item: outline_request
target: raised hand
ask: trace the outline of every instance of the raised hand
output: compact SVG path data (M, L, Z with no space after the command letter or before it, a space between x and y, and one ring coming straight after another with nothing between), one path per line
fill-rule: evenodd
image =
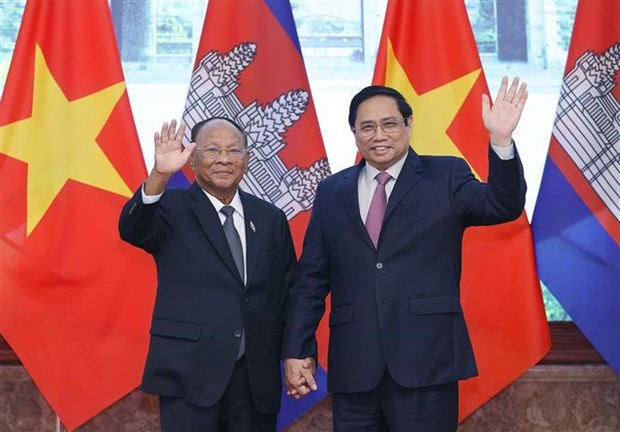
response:
M512 141L512 135L519 121L528 96L527 87L526 83L522 83L519 87L519 78L515 77L508 89L508 77L503 77L497 96L492 105L488 95L484 94L482 97L482 115L484 124L489 134L491 143L495 145L504 146L508 146Z
M157 195L163 192L171 176L185 165L195 147L195 143L191 143L185 148L182 142L186 127L183 122L177 130L177 123L175 119L172 119L169 125L167 122L162 125L161 132L155 132L154 136L155 150L155 164L144 185L144 193L147 195Z
M196 144L192 143L187 147L183 146L182 142L186 127L182 122L177 131L177 123L175 119L172 119L169 125L167 122L162 125L161 132L155 132L154 136L155 150L155 170L161 174L173 174L182 168L187 162Z

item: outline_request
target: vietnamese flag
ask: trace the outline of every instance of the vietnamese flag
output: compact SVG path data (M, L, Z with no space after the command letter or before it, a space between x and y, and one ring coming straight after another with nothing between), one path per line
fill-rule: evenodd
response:
M481 95L488 91L465 5L462 0L430 1L389 1L374 75L373 83L393 87L399 90L412 105L414 122L411 145L419 154L452 155L466 159L475 175L484 181L488 174L487 156L489 141L481 116ZM496 226L469 228L464 236L461 285L461 298L479 370L479 377L460 382L460 421L465 418L541 359L550 348L550 339L535 262L531 231L525 213L517 221ZM516 143L521 147L532 143Z
M116 226L122 205L147 175L130 107L107 1L43 1L29 0L26 6L0 106L0 246L2 282L0 286L0 331L15 352L45 398L67 428L73 430L137 387L140 381L148 342L148 329L154 296L155 272L150 257L120 240Z

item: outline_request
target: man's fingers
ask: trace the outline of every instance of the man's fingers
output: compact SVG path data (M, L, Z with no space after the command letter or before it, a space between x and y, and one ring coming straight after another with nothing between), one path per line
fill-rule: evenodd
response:
M304 359L303 364L302 364L304 368L309 369L314 368L315 364L314 359L311 357L307 357L309 358Z
M167 122L164 122L161 129L160 134L159 134L162 141L166 139L168 136L168 132L169 126Z
M287 391L288 395L298 399L306 395L312 391L318 388L314 379L315 365L314 359L310 357L303 359L285 359L285 376Z
M502 79L495 101L505 100L507 88L508 83L508 79L505 75Z
M176 135L179 140L182 140L184 136L186 127L186 124L183 122L181 122Z
M169 135L168 136L170 140L175 140L176 138L176 126L177 124L176 119L172 119L170 123L170 126L168 131Z
M301 371L301 375L305 378L306 384L306 386L313 390L317 390L318 387L312 372L308 369L304 369L302 370Z
M292 387L294 388L287 389L287 395L292 396L294 396L298 394L299 393L296 388Z
M519 77L514 77L505 99L509 102L511 103L514 101L515 95L516 94L519 82Z
M522 111L526 102L528 98L529 93L526 89L520 98L516 106L519 111Z
M189 157L195 148L196 146L196 144L192 142L193 143L189 143L183 150L183 153L188 153L188 159Z
M310 393L311 389L306 385L302 385L295 387L295 393L301 396L304 396Z
M516 107L520 110L522 110L523 106L524 106L528 96L527 85L526 83L522 83L516 95Z
M487 94L483 94L482 97L482 112L484 116L484 113L490 110L490 99L488 95Z

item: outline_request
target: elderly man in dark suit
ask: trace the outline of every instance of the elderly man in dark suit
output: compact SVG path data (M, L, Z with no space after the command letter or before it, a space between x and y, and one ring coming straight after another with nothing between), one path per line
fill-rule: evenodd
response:
M195 125L191 131L192 142L186 149L182 144L185 124L177 129L175 120L155 134L155 165L148 178L123 209L118 227L123 239L153 255L157 266L158 284L152 323L150 344L142 384L143 391L160 395L161 429L167 432L202 431L259 432L275 430L281 395L280 348L283 320L283 308L291 275L296 259L287 219L280 209L241 190L238 186L248 166L249 157L246 135L235 122L224 118L211 118ZM196 181L187 189L165 189L170 177L188 162L196 173Z
M458 381L478 374L459 298L459 283L461 268L461 245L465 229L470 226L497 224L515 219L523 212L526 188L521 164L512 137L527 98L526 87L515 78L508 89L508 79L504 78L493 106L486 94L482 102L483 121L490 137L488 183L478 182L463 159L452 157L418 155L409 145L414 122L412 109L400 93L390 87L370 86L360 91L350 102L349 123L363 160L357 165L327 178L319 185L302 252L289 294L289 309L283 344L287 385L290 395L301 397L316 388L313 358L318 354L314 333L324 311L324 299L331 291L330 337L328 363L328 390L333 393L334 430L339 431L456 431L458 414Z

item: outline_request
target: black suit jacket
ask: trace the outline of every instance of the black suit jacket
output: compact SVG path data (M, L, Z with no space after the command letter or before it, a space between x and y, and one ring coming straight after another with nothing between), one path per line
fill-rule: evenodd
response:
M301 256L289 294L289 313L283 345L283 357L303 358L317 353L314 331L324 311L324 298L331 291L330 337L328 362L328 386L330 391L346 393L369 391L378 384L386 368L398 383L409 388L451 382L478 374L459 298L459 283L461 272L461 245L464 231L468 226L495 224L517 218L521 214L525 200L525 183L518 155L511 161L501 161L493 151L489 151L490 171L488 184L477 181L464 160L452 157L420 156L409 149L406 161L390 196L377 249L372 244L360 215L357 182L364 162L327 178L319 185Z
M124 205L118 228L123 239L153 255L157 266L158 284L152 322L150 344L141 388L149 393L182 398L193 404L209 407L221 398L235 365L240 342L240 329L245 328L247 365L253 398L259 410L266 413L278 412L281 394L280 350L284 306L291 275L296 260L287 218L280 209L243 191L239 191L244 210L246 238L246 261L247 281L244 285L236 267L217 212L202 189L195 183L185 190L168 189L156 204L143 204L140 190Z

